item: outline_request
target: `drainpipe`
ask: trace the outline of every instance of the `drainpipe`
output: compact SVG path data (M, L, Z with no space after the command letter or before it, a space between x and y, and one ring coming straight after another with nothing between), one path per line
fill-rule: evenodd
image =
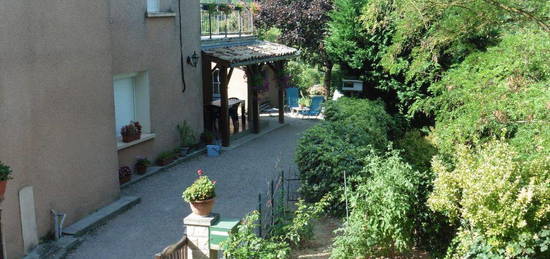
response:
M184 59L183 49L182 30L182 23L181 18L182 20L181 4L181 0L178 0L179 22L179 37L180 57L180 61L182 86L182 92L183 94L186 90L186 84L185 77L184 64L185 66Z
M53 214L54 220L54 231L55 239L58 240L62 237L63 230L63 226L66 216L66 214L61 213L57 213L55 210L51 209L51 213Z

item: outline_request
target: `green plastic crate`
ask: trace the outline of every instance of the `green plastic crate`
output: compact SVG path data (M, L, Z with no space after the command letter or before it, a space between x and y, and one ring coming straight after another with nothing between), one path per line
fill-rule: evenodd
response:
M240 221L239 219L232 219L220 218L216 223L209 228L210 234L210 248L216 250L220 250L219 246L221 242L227 240L231 232L235 230Z

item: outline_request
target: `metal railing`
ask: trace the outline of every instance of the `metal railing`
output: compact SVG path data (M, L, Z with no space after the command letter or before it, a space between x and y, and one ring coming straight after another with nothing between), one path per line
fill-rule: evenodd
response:
M254 35L255 30L254 26L253 7L253 1L243 1L201 0L201 39L217 39L250 36Z

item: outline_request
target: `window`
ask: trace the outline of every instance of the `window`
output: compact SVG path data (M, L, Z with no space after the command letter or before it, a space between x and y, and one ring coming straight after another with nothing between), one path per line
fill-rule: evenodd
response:
M160 12L160 0L147 0L147 12Z
M132 121L139 121L142 126L142 133L150 133L150 122L149 99L149 86L148 77L146 72L141 72L139 73L135 73L118 75L113 78L115 113L115 126L116 136L120 138L120 129Z
M212 74L212 85L213 89L212 94L213 100L217 100L220 99L220 76L219 78L220 71L219 69L215 69Z

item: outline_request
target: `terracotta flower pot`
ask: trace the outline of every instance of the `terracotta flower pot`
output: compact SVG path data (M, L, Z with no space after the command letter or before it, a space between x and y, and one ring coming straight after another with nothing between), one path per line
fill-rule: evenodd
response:
M163 166L167 165L171 163L176 159L172 158L162 158L164 159L157 160L157 165L162 166Z
M5 190L6 192L7 181L0 181L0 200L3 200L4 198Z
M121 185L126 183L130 181L131 179L131 175L127 175L129 176L119 177L119 182Z
M142 175L146 173L147 172L147 168L148 166L141 164L139 164L135 166L136 172L138 175Z
M215 199L213 197L212 199L201 201L189 202L192 212L197 215L202 216L208 216L212 210L213 208Z

